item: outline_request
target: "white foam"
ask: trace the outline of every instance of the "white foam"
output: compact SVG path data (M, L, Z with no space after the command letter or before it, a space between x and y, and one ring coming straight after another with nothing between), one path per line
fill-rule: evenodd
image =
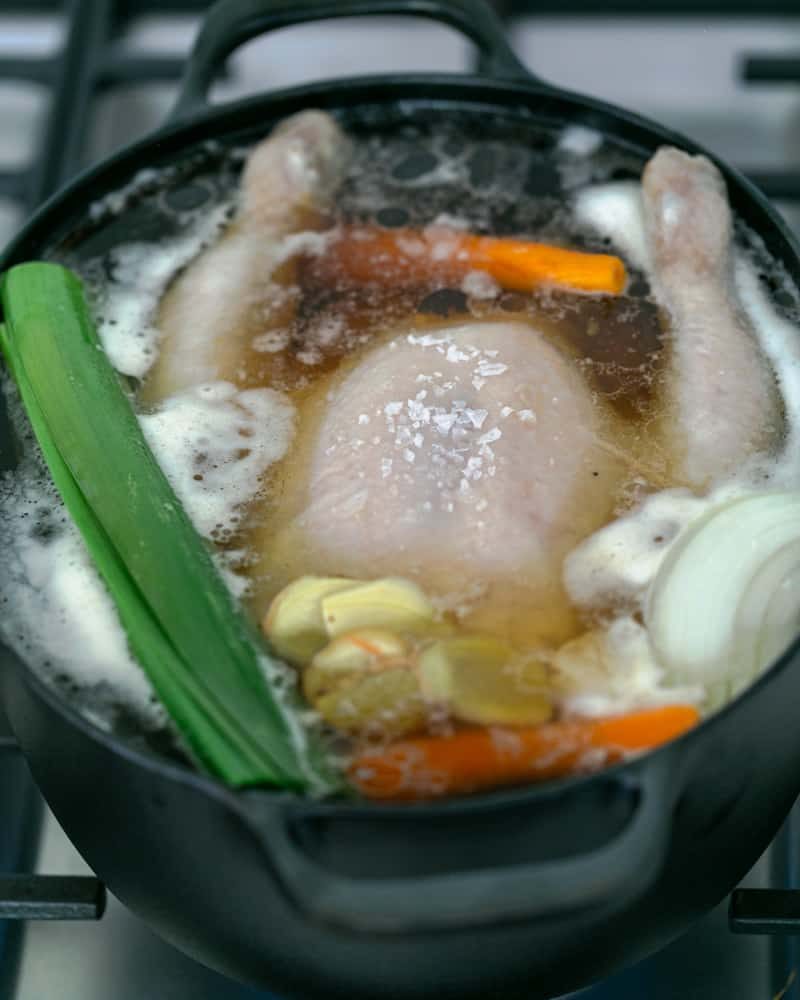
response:
M585 188L576 195L573 206L576 220L611 241L615 248L622 252L633 265L649 274L650 261L645 230L641 190L641 185L636 181L595 185Z
M146 374L157 356L157 346L161 335L155 323L158 304L173 275L193 258L220 233L227 217L229 205L224 202L202 216L201 221L182 237L153 244L137 242L115 248L110 255L114 279L100 294L96 310L103 318L98 324L98 334L111 363L121 374L141 378Z
M702 704L705 699L705 690L699 685L669 686L652 650L646 629L629 616L621 616L612 622L595 648L601 662L591 664L595 669L587 669L586 661L579 655L571 662L568 647L554 657L554 667L568 673L571 665L578 689L564 698L562 704L568 714L601 717L671 704L682 703Z
M228 382L215 382L193 387L166 399L155 413L140 415L139 421L149 445L198 532L207 537L225 537L236 531L245 505L258 493L263 474L270 465L283 457L293 436L294 408L284 395L270 388L239 391Z
M650 584L672 543L685 528L708 509L712 501L694 496L687 490L664 490L650 496L634 511L615 520L590 536L566 557L563 569L565 587L572 601L582 607L607 607L611 604L621 604L638 609Z
M158 182L163 172L153 168L142 168L132 179L128 184L96 200L89 205L89 218L95 223L108 216L117 214L125 208L131 199L147 188Z
M559 151L582 157L588 157L595 153L603 144L604 138L600 132L584 126L576 125L570 125L561 132L556 146Z
M763 290L752 262L745 254L738 253L735 265L735 278L738 297L758 337L761 347L775 371L786 413L787 432L784 447L772 474L772 485L783 489L796 489L800 487L800 330L779 315Z
M56 496L45 488L31 459L22 472L4 479L0 510L0 593L4 602L0 625L0 635L26 662L46 678L67 675L84 690L95 692L93 717L107 727L110 719L99 707L123 703L149 728L161 728L167 719L143 670L133 658L112 600L94 566L76 526L69 520ZM36 521L46 519L56 534L51 538L36 529Z
M499 294L501 290L499 285L487 272L478 270L472 270L467 273L462 280L461 285L461 290L468 296L479 299L489 299L493 298Z

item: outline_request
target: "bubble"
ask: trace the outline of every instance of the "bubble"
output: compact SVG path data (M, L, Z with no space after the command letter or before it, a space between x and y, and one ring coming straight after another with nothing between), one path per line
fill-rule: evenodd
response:
M438 163L437 157L430 151L421 150L413 152L398 163L392 172L392 176L398 180L415 180L420 178L434 170Z

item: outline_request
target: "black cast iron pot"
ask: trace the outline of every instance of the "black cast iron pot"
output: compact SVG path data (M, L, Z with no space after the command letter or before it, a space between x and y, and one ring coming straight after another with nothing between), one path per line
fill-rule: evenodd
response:
M688 734L659 750L599 774L468 799L398 807L310 801L269 790L236 793L131 741L97 730L7 649L0 649L4 708L48 803L84 857L117 896L173 944L221 972L297 998L549 997L587 984L665 944L726 895L767 847L800 790L800 643L796 645L738 700ZM125 184L143 167L175 166L166 200L191 200L198 186L192 171L205 142L252 143L283 117L310 106L328 109L354 130L389 126L437 115L466 117L477 136L500 120L520 133L543 126L584 123L643 162L663 143L701 152L696 144L627 112L553 88L530 75L512 54L492 13L478 0L224 0L210 12L191 58L177 110L163 130L101 164L56 196L32 219L2 260L2 268L37 257L77 262L115 240L157 237L163 218L135 194L114 222L97 230L88 205ZM366 13L418 14L454 25L478 44L484 75L375 76L304 86L218 108L206 105L205 94L222 61L235 46L264 31L307 20ZM798 249L767 200L734 170L721 163L734 209L799 283ZM0 428L0 466L13 469L15 451L6 422Z

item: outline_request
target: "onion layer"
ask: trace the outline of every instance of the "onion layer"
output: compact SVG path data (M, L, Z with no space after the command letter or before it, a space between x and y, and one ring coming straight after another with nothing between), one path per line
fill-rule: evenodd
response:
M714 685L724 682L736 687L755 676L781 654L800 630L800 493L773 493L740 497L704 515L677 538L660 567L648 594L645 616L653 648L661 665L674 680Z

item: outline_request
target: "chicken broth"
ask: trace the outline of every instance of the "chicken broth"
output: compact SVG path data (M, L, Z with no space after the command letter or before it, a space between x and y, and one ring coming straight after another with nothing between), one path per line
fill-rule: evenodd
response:
M145 436L197 529L212 545L225 580L293 670L312 712L356 756L350 778L368 795L404 798L462 791L597 767L675 734L738 691L765 663L743 665L737 676L686 669L659 631L667 603L664 570L699 523L727 504L800 484L798 295L755 236L731 220L722 180L707 161L664 149L648 162L587 129L521 126L500 118L476 141L468 117L430 114L416 122L343 130L323 112L308 112L288 120L254 149L205 147L180 172L149 173L93 208L91 223L53 254L85 276L105 350L129 383ZM22 471L3 481L3 564L4 637L52 682L68 684L94 718L117 729L130 713L151 729L166 726L144 676L130 657L99 580L84 572L100 594L81 642L118 665L103 677L68 657L56 664L52 644L19 640L37 614L56 618L52 634L74 643L63 625L78 613L73 596L40 568L64 557L54 540L26 530L19 512L34 503L60 524L64 516L30 454ZM421 740L476 739L482 725L493 741L481 753L504 761L492 781L457 777L446 759L434 767ZM583 721L652 712L640 736L601 737ZM518 279L520 246L527 266L568 267L571 279ZM82 554L78 532L64 524L58 531ZM578 252L565 259L546 256L552 246ZM507 762L524 752L528 763L514 771Z

